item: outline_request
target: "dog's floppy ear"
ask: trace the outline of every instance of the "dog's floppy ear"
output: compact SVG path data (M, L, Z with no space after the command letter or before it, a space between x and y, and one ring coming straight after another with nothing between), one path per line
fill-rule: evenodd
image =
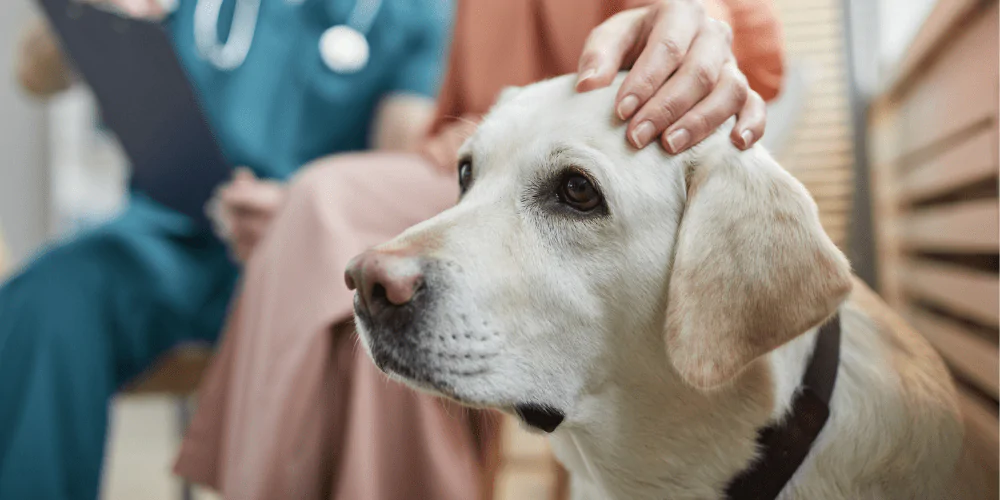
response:
M753 361L828 318L851 290L850 264L821 228L816 205L803 186L761 149L739 154L726 146L724 151L700 147L702 155L689 166L687 203L679 230L671 277L665 330L668 353L675 369L690 384L703 390L729 382Z

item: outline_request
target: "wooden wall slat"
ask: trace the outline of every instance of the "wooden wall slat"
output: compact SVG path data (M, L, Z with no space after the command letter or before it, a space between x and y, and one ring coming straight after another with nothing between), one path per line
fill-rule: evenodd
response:
M786 168L795 175L801 172L812 171L841 170L846 161L848 163L853 156L845 154L830 154L819 157L811 158L806 155L795 154L792 150L785 157Z
M792 173L798 180L804 184L827 183L850 183L853 178L853 173L845 170L823 170L794 172Z
M823 225L834 242L843 247L847 240L853 194L853 178L854 148L844 44L843 8L839 0L776 0L775 4L783 24L788 59L803 68L807 85L801 113L785 149L778 158L784 167L799 178L816 199Z
M839 24L842 14L842 10L835 6L834 7L809 9L803 10L791 10L782 14L782 26L786 29L793 27L805 25L812 26L818 22L835 23Z
M901 202L911 202L940 195L961 187L996 176L998 172L997 154L998 130L994 122L993 126L975 130L968 139L938 156L918 165L903 174L899 180Z
M828 24L806 23L789 24L785 23L783 26L783 32L785 36L797 37L802 37L809 36L812 40L827 39L839 39L843 36L842 27L838 25Z
M995 3L990 9L972 21L968 27L956 33L955 39L948 42L953 45L938 58L914 84L901 107L901 119L899 123L900 153L905 157L957 133L981 121L995 117L1000 100L1000 88L997 81L999 63L995 48L1000 44L997 7ZM994 50L982 50L991 46Z
M810 186L810 192L817 201L818 204L827 198L838 199L849 196L853 193L853 185L849 182L840 182L836 183L817 183Z
M906 84L912 81L917 75L917 70L927 64L947 43L947 37L953 32L955 24L959 24L980 6L983 2L979 0L938 0L932 11L915 36L913 41L895 70L893 77L888 80L884 94L891 97L902 93Z
M996 253L1000 248L1000 216L998 216L998 203L996 199L983 199L951 204L915 211L901 219L899 224L900 235L899 240L905 249L942 253Z
M895 309L907 312L908 319L939 350L959 380L960 402L966 423L965 452L977 462L961 470L963 480L956 485L956 493L970 493L969 498L998 498L998 390L997 329L1000 318L1000 277L995 270L978 270L914 257L917 252L928 252L943 260L969 263L968 252L986 253L974 261L987 263L998 257L997 197L984 190L963 188L996 178L998 165L997 138L997 110L1000 100L997 0L939 0L905 55L893 79L871 105L868 126L871 191L878 260L880 292Z
M912 306L905 315L909 321L939 352L949 365L965 379L995 399L998 399L998 386L1000 386L1000 361L996 343L992 343L972 332L958 322Z
M973 270L954 265L932 262L924 260L908 259L901 262L899 277L903 289L910 296L931 302L937 306L959 315L967 317L982 324L993 327L1000 325L1000 312L997 307L1000 302L1000 281L996 274Z
M828 0L797 0L795 1L787 1L783 3L779 2L780 12L783 14L787 12L795 12L819 10L828 10L832 6L838 5Z

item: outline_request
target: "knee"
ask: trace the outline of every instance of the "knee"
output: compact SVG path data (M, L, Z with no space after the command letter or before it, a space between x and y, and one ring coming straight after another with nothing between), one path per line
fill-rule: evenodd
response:
M365 183L360 181L359 176L367 169L369 174L378 175L371 170L370 155L357 154L353 155L338 155L319 159L302 168L290 181L286 205L281 217L293 225L309 227L317 230L338 228L345 223L342 219L352 206L364 197Z
M318 159L303 167L289 182L289 200L304 201L314 204L329 199L350 175L352 170L357 169L359 164L364 163L364 155L337 155Z
M104 262L122 262L122 243L111 233L93 233L50 247L42 252L0 287L0 310L6 318L4 322L19 319L58 317L68 309L81 306L99 296L101 285L107 281L110 273L115 271Z

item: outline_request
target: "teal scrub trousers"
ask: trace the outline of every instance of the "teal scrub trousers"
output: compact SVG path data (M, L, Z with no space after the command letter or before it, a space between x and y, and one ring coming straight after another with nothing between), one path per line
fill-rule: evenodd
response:
M222 243L178 214L137 196L123 215L109 223L49 249L0 287L0 500L97 499L111 395L177 344L188 341L214 342L222 326L237 275Z

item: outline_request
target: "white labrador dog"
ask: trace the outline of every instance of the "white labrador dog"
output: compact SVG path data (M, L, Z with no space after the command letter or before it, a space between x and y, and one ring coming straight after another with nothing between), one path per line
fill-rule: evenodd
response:
M363 346L382 370L413 385L473 406L497 408L518 414L531 426L549 431L554 452L571 473L573 496L583 499L720 499L730 481L755 462L758 432L786 418L812 354L818 327L839 310L842 327L840 361L829 419L805 460L780 492L783 499L954 499L950 486L961 449L963 430L953 387L943 363L920 337L898 334L861 310L855 300L868 292L854 283L847 261L821 228L815 205L805 189L759 146L743 153L732 146L723 130L688 152L670 158L655 146L636 152L623 139L622 124L611 117L615 87L578 95L569 76L507 91L460 153L461 200L456 206L355 259L347 273L348 285L358 289L355 314Z

